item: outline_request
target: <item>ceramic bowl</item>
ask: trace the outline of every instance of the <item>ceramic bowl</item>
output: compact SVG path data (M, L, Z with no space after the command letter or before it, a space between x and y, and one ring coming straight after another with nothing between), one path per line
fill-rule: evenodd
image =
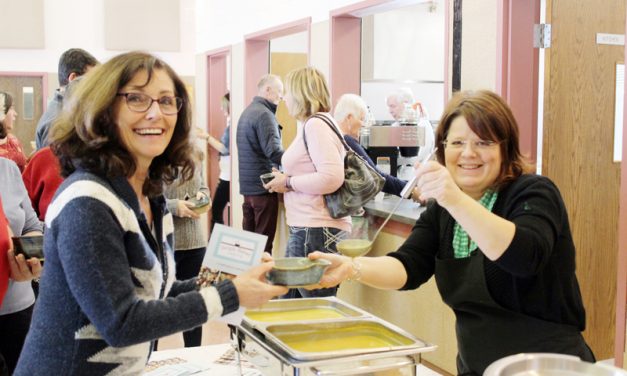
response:
M274 260L275 265L266 275L267 280L271 283L277 285L281 285L293 287L304 286L316 284L319 282L325 270L332 262L320 259L313 261L305 257L292 257L290 258L279 258Z

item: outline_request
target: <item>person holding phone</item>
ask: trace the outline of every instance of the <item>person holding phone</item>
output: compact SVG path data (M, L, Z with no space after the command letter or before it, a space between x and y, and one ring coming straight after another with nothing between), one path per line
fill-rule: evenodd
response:
M36 258L25 259L24 255L15 255L12 251L8 251L8 259L11 273L6 294L0 306L0 350L6 361L9 372L13 372L18 360L31 320L35 296L32 286L31 280L39 277L41 270L41 262ZM26 189L22 181L20 170L14 161L0 157L0 197L2 197L2 207L14 236L22 236L41 235L43 227L31 205Z
M62 174L65 178L48 208L44 241L46 261L37 305L23 351L14 375L46 375L62 369L68 375L142 374L154 343L158 338L197 327L207 321L235 311L240 307L256 307L288 291L285 287L269 285L264 276L273 266L272 262L263 263L229 280L223 281L214 286L199 287L196 279L176 282L172 214L167 211L162 189L179 177L186 181L194 175L194 163L190 154L191 104L184 81L162 60L144 52L129 52L112 58L85 76L64 105L63 113L52 129L51 148L59 158Z

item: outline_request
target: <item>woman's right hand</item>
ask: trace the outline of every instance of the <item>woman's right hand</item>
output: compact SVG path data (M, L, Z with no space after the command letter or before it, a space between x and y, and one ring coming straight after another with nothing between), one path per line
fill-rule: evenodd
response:
M326 269L320 281L317 285L307 286L308 289L323 288L335 287L336 286L352 277L354 273L353 260L349 257L331 253L327 253L318 251L314 251L307 256L311 260L324 259L330 261L331 265Z
M42 269L41 261L35 257L26 260L24 255L20 254L16 256L13 250L9 250L7 253L10 273L10 278L17 282L29 281L40 277Z
M232 281L236 288L238 294L240 306L248 308L255 308L261 306L269 300L277 296L283 295L288 292L288 288L284 286L272 285L266 282L265 274L273 268L275 262L263 262L262 264L252 268L236 277Z

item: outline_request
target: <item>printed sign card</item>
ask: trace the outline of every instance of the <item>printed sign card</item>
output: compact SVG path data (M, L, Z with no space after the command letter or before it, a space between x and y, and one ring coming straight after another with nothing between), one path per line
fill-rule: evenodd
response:
M220 224L216 224L213 229L203 262L204 266L227 273L238 275L254 266L260 264L267 240L267 236L251 232L236 229L226 226ZM240 307L238 310L222 317L218 320L234 325L239 325L243 318L244 312L244 308Z
M228 273L237 275L260 263L261 257L267 241L267 236L251 232L236 229L226 226L220 224L216 224L212 232L203 263L203 265Z

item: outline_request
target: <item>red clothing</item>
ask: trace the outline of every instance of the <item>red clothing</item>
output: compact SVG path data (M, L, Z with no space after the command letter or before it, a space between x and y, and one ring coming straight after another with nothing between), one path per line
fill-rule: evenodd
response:
M45 147L36 152L31 158L22 174L22 178L33 207L42 222L45 218L47 208L52 200L57 189L63 180L60 174L60 168L58 160L49 147Z
M1 199L0 201L0 305L2 301L7 290L10 275L7 254L11 244L11 239L9 235L8 228L8 221L5 216L3 209Z
M20 141L13 135L9 134L6 139L5 143L0 145L0 156L14 161L17 165L21 172L23 171L26 164L26 157L23 151Z

